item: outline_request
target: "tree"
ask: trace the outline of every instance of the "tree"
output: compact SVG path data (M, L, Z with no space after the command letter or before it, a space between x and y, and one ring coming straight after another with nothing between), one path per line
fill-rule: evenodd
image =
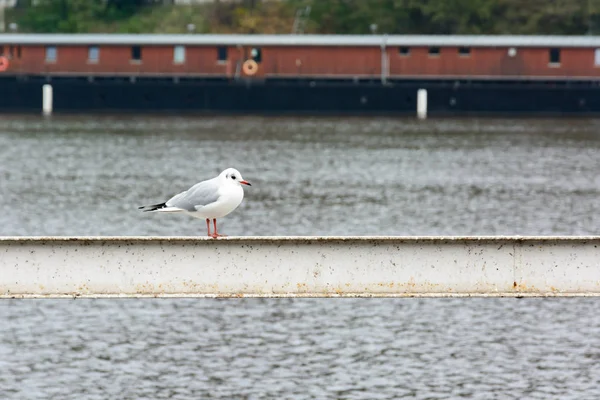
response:
M105 18L114 19L119 19L128 18L139 12L142 7L154 5L162 3L162 0L104 0L105 5L104 16Z
M95 17L102 11L104 5L102 0L39 0L35 6L27 8L19 23L22 28L35 32L49 32L47 33L61 32L70 33L86 31L86 22Z
M495 0L495 14L500 16L495 27L495 33L512 34L585 34L588 29L589 5L593 0L554 0L550 2L546 0Z
M308 2L312 9L310 18L315 31L323 33L371 33L370 24L377 24L377 33L476 33L488 29L491 25L492 6L495 0L366 0L362 1L346 0L314 0Z
M87 32L92 28L94 21L100 20L107 21L114 21L129 18L137 14L141 8L157 4L161 0L38 0L35 5L24 8L24 12L18 24L26 31L51 33L58 32L64 33ZM20 0L24 2L32 0Z
M191 7L204 17L205 25L214 32L262 33L267 32L291 32L295 11L310 6L311 11L306 24L306 32L329 34L370 34L375 26L378 34L587 34L600 33L600 0L287 0L279 2L269 2L256 0L218 2ZM175 10L182 6L172 5L173 0L35 0L19 0L13 15L21 30L33 32L83 32L120 31L149 32L165 30L177 31L171 27L164 27L161 18L153 18L155 7L161 7L159 16L168 14L179 15ZM177 17L171 23L183 27L185 18Z
M479 34L488 32L492 29L493 23L492 19L493 11L492 5L496 2L492 0L410 0L409 7L422 14L424 20L428 21L424 33L449 34Z

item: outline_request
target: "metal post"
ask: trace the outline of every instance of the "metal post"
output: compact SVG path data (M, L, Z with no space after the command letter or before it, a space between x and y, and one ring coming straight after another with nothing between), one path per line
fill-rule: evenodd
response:
M425 89L419 89L417 93L417 115L419 119L426 119L427 115L427 90Z
M46 115L51 115L53 110L53 89L51 85L49 84L44 84L42 90L43 88L43 102L42 106L43 114Z

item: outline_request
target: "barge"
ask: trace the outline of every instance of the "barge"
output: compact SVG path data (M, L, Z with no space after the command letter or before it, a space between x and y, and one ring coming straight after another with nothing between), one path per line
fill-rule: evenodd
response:
M427 112L431 115L600 115L600 38L589 36L460 36L410 35L266 35L42 34L1 34L0 41L0 113L41 112L43 100L42 86L51 85L53 112L125 112L287 114L411 115L417 111L418 91L424 89L427 94Z

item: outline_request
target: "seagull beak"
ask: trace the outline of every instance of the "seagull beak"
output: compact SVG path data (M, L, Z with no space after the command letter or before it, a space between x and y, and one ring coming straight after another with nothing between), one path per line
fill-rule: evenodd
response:
M241 179L240 184L242 184L250 186L252 185L248 182L244 180L242 180Z

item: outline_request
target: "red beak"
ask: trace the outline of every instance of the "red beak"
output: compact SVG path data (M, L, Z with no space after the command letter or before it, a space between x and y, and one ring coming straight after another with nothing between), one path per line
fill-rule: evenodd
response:
M240 184L242 184L250 186L252 185L248 182L244 180L242 180L241 179Z

